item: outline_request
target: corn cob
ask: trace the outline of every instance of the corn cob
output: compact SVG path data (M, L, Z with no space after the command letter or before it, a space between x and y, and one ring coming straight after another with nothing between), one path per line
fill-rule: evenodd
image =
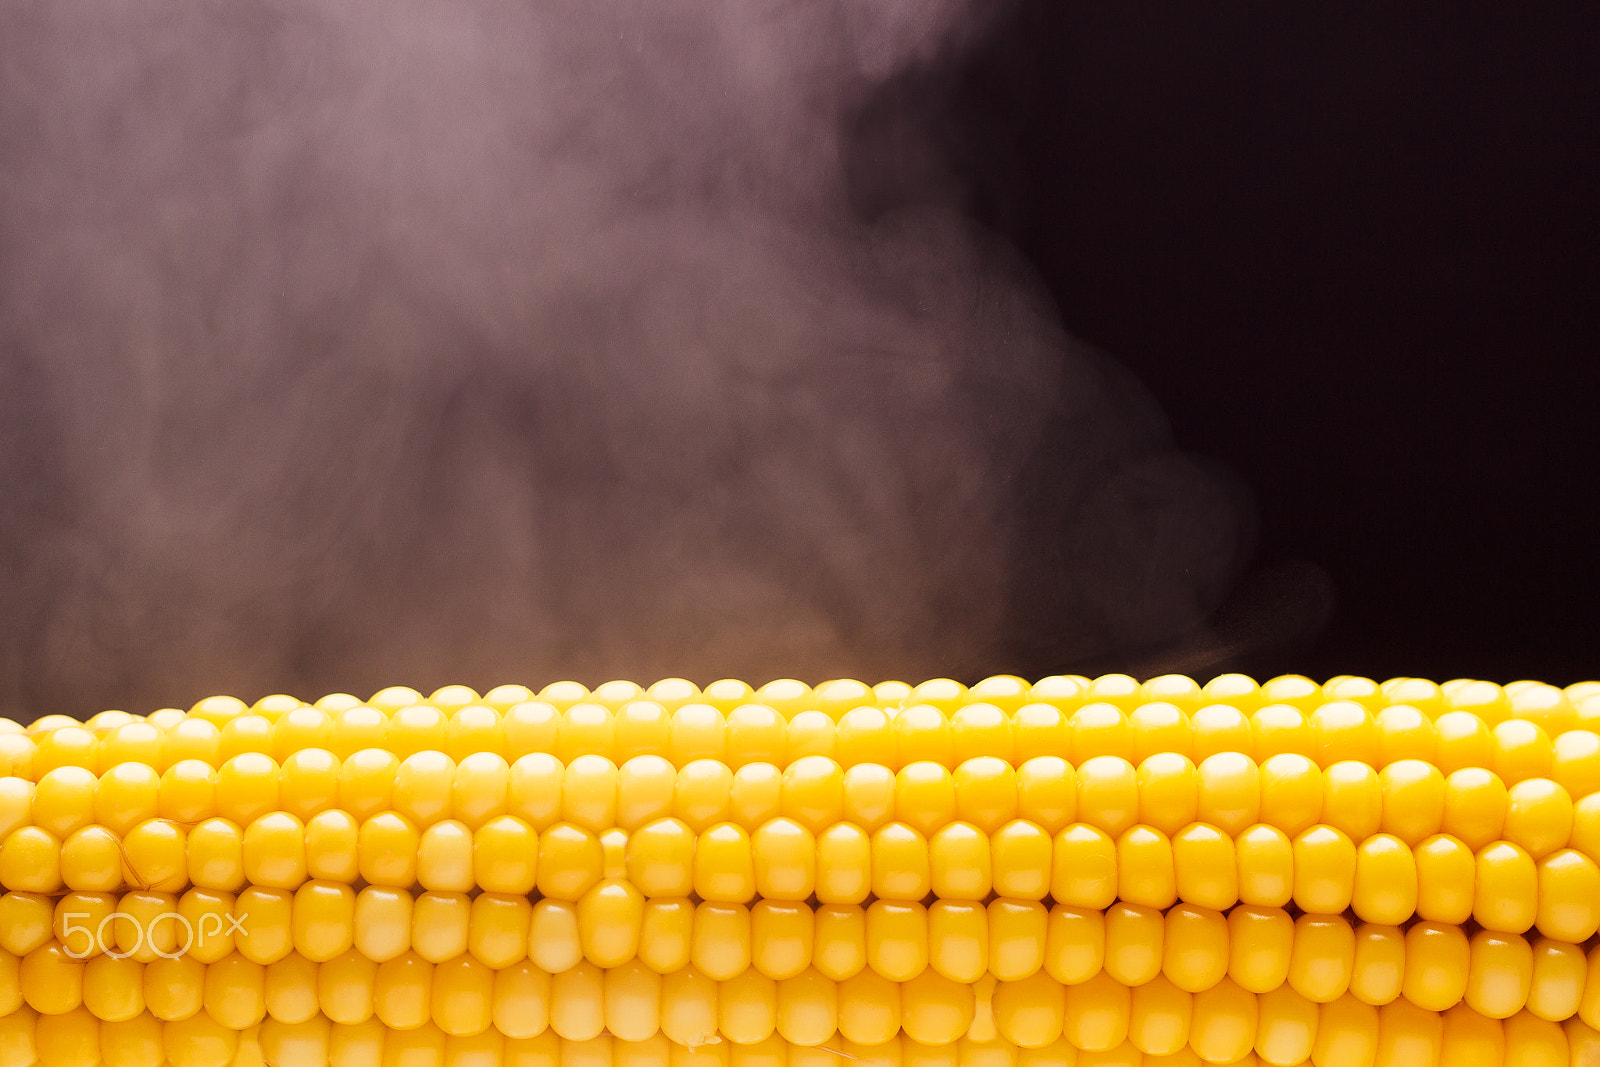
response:
M868 1062L1239 1062L1361 1064L1502 1040L1508 1062L1589 1062L1600 1017L1600 964L1589 947L1600 917L1600 687L1357 679L1150 679L1117 676L954 683L739 683L521 687L384 690L370 698L210 700L142 717L107 711L83 724L55 715L0 734L0 1002L0 1067L12 1061L87 1062L186 1062L571 1062L786 1061L845 1055ZM234 913L251 920L239 937L220 929Z

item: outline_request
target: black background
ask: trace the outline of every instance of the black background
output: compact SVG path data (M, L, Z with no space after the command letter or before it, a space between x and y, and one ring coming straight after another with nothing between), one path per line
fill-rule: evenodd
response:
M1032 4L1022 7L933 108L952 122L942 139L951 165L967 179L969 210L1021 246L1053 293L1067 328L1117 357L1157 396L1180 446L1229 465L1251 486L1260 512L1254 567L1307 562L1331 578L1335 602L1325 624L1216 664L1270 674L1538 678L1562 684L1600 675L1600 563L1596 550L1597 298L1600 294L1600 88L1594 72L1600 23L1589 8L1531 10L1500 6Z

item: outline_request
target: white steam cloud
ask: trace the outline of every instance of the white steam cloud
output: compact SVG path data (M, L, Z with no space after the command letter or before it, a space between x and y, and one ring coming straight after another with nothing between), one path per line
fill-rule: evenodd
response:
M898 70L949 64L982 28L963 4L943 0L667 2L421 0L17 0L0 8L0 706L17 715L185 704L209 692L368 692L382 685L686 676L914 677L1021 669L1148 646L1195 630L1228 589L1249 525L1235 488L1173 450L1157 413L1118 369L1069 342L1008 253L932 198L866 222L847 196L844 120ZM1040 461L1045 437L1071 447Z

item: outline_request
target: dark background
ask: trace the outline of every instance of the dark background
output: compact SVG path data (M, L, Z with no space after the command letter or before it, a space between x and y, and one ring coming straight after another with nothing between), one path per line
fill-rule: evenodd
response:
M1600 294L1600 88L1593 49L1600 26L1591 6L1532 10L1492 6L1047 3L1026 4L973 61L941 106L956 119L943 144L968 185L970 210L1022 247L1053 294L1067 328L1129 365L1162 404L1179 446L1223 461L1247 481L1260 508L1255 568L1308 564L1325 572L1334 596L1324 623L1257 636L1223 664L1261 674L1538 678L1562 684L1600 675L1600 563L1596 535L1597 298Z

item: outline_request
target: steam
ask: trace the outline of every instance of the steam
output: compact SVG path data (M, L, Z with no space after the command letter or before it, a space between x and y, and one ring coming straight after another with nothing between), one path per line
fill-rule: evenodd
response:
M908 677L1019 670L1152 645L1198 627L1225 592L1243 544L1244 512L1227 480L1173 451L1156 411L1115 366L1068 340L1014 259L933 193L865 222L847 197L844 120L899 70L948 68L983 24L952 0L658 2L202 0L196 3L18 0L0 13L0 705L16 715L184 705L209 692L369 692L381 685L656 677Z

